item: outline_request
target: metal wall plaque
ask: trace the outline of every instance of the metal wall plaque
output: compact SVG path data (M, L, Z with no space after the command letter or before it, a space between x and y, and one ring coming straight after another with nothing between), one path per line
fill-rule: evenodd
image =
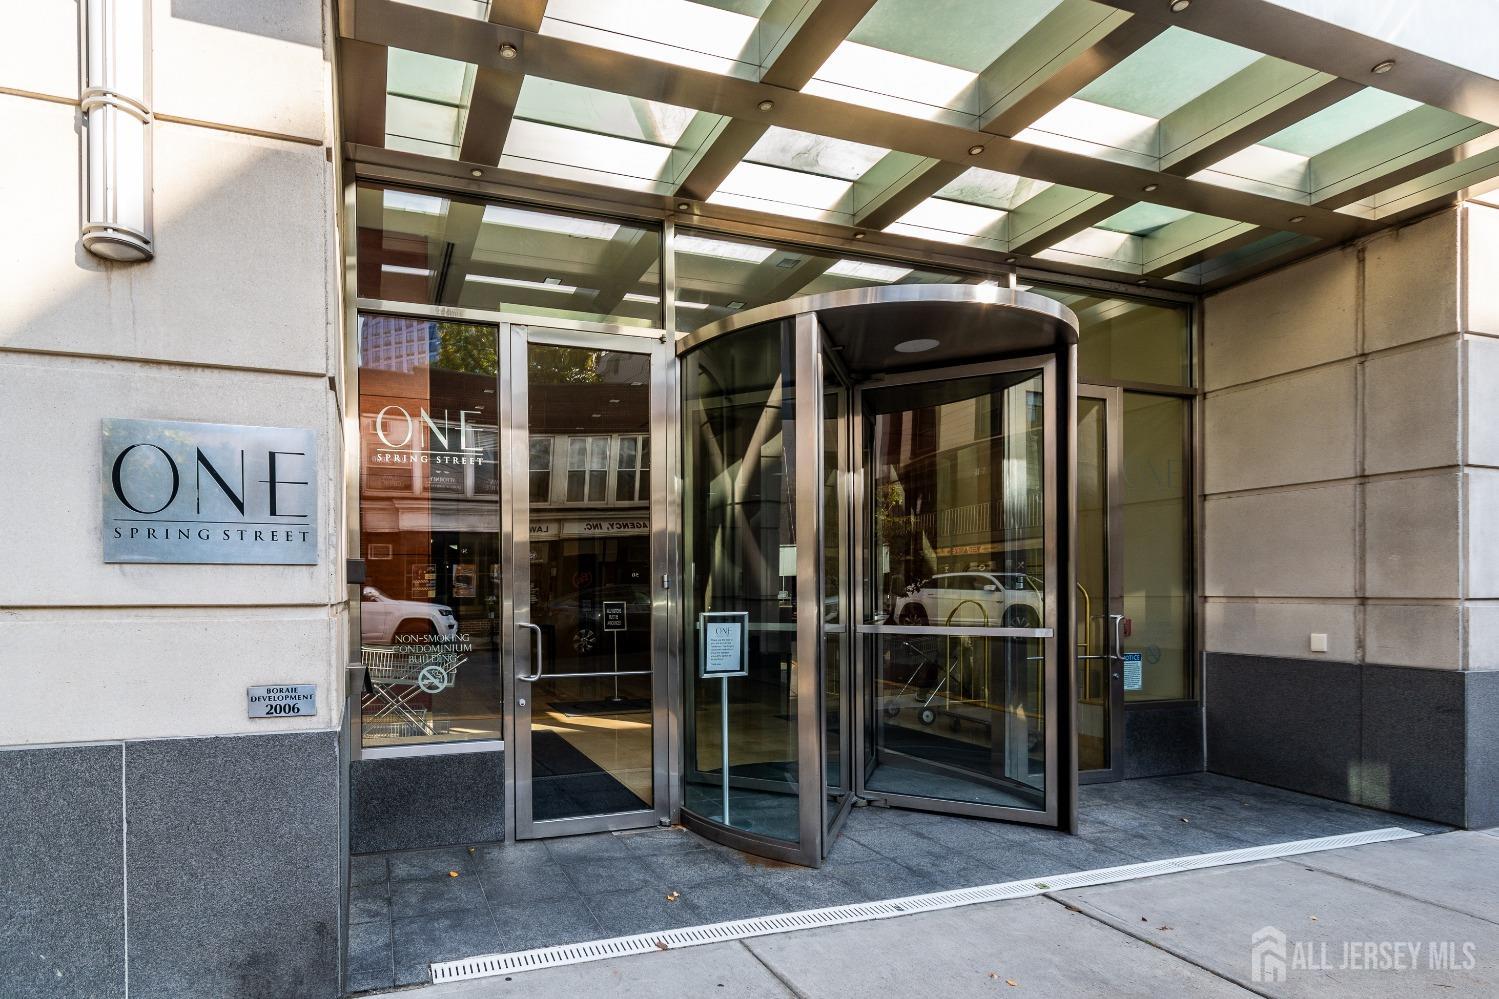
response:
M315 438L311 430L146 420L104 419L102 430L102 521L104 562L118 563L314 564L318 562L317 516L318 496Z
M283 717L301 717L317 715L316 684L294 684L290 685L254 686L247 688L247 717L252 718Z
M621 632L627 630L627 606L625 601L606 601L602 603L603 615L603 631L608 632Z

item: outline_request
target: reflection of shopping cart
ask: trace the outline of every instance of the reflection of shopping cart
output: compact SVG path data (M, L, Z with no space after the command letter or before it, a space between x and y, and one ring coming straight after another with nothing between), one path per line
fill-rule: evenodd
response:
M424 695L436 694L455 686L459 666L466 657L440 645L423 645L409 648L361 647L361 654L366 673L366 689L362 698L363 729L366 737L392 738L435 735L436 724L432 712L423 705Z

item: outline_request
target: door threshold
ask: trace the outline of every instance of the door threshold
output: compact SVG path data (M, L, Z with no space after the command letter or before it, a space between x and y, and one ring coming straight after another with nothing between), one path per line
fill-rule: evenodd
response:
M1167 859L961 889L744 919L479 957L431 964L431 980L433 984L489 977L708 944L732 941L828 926L890 918L1144 878L1417 837L1423 834L1397 827L1386 828Z

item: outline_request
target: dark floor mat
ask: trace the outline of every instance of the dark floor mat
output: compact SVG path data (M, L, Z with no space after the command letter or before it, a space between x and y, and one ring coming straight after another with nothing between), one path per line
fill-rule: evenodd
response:
M531 738L533 778L532 787L532 818L537 821L586 815L605 814L643 809L650 806L556 732L532 731Z

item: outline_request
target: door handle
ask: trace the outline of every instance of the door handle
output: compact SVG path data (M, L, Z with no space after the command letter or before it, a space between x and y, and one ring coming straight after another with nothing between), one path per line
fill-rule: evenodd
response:
M534 663L534 673L518 675L516 680L527 682L535 682L543 676L543 667L542 630L539 625L532 623L520 623L518 627L532 630L535 636L533 641Z
M1123 661L1122 640L1123 623L1126 615L1111 613L1108 617L1111 625L1110 632L1112 646L1107 657L1122 664ZM1121 675L1116 673L1115 679Z

